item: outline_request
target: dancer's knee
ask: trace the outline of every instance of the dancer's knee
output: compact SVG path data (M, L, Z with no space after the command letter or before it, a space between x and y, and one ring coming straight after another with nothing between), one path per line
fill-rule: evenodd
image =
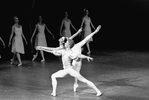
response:
M51 79L55 79L56 77L53 73L51 76Z

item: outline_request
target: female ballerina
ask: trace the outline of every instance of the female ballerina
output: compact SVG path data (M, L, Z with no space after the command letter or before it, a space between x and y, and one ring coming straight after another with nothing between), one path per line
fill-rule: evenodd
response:
M96 97L97 96L101 96L101 94L102 94L92 82L86 79L79 73L80 69L80 68L75 69L74 67L81 67L82 64L80 59L78 62L78 58L79 59L87 58L88 60L93 59L89 57L81 54L81 48L94 34L98 32L101 27L102 26L98 26L96 30L91 34L88 36L83 40L72 47L72 43L73 44L71 39L68 39L66 43L65 44L65 49L60 50L56 50L52 51L50 50L48 51L48 47L44 47L38 46L37 49L40 50L46 50L44 51L50 52L56 55L61 55L62 57L63 67L64 69L59 71L51 75L52 81L53 91L51 95L56 96L56 91L57 83L56 78L60 77L64 77L65 75L69 74L75 78L77 79L75 80L79 80L87 84L94 89L97 93ZM71 63L73 59L74 64L71 64ZM74 84L75 85L78 83ZM74 62L75 61L77 62ZM76 65L77 64L79 65Z
M73 51L77 53L79 54L77 55L81 54L81 53L83 49L82 47L97 33L101 28L101 25L99 25L96 30L87 36L81 41L73 46L71 49ZM73 67L76 71L80 73L81 68L82 64L82 59L80 58L73 60L72 65L75 67ZM74 79L74 84L73 89L75 93L76 91L76 90L78 86L77 80L79 79L75 78Z
M12 26L12 31L10 37L8 46L10 46L11 45L11 41L12 41L12 47L11 52L14 53L13 58L11 60L11 64L13 64L15 56L16 54L18 59L19 63L18 66L21 66L22 64L22 63L21 59L20 54L25 54L23 40L24 38L25 41L27 46L27 41L23 33L22 27L23 26L19 25L19 18L18 17L14 17L15 24ZM15 35L13 38L14 33ZM21 38L23 37L23 39Z
M65 17L62 21L60 28L60 36L63 37L69 37L67 38L71 37L72 34L71 33L70 27L72 26L73 29L77 31L75 27L73 25L71 21L68 17L68 12L65 12ZM62 29L64 25L64 30L62 30Z
M89 15L89 11L86 9L84 10L85 14L85 15L82 19L81 27L83 27L84 24L84 31L83 38L84 38L90 34L91 32L91 27L94 28L95 31L95 28L92 23L91 18L87 15ZM89 43L94 40L92 39L94 38L90 38L90 41L89 39L87 43L86 43L88 51L87 53L89 56L91 52Z
M46 28L47 30L50 34L51 34L54 39L56 38L54 36L48 28L47 28L46 23L45 25L42 21L42 17L40 15L39 17L39 21L36 25L35 29L31 38L31 43L32 45L33 38L36 32L37 29L38 31L38 33L35 40L35 47L38 46L43 46L47 47L47 43L44 31L45 31ZM40 51L42 58L41 62L44 62L45 60L44 53L41 49ZM33 55L32 61L34 61L38 55L38 50L35 55Z
M5 43L1 37L0 36L0 41L2 42L4 49L5 47ZM1 59L1 55L0 53L0 57ZM1 50L1 49L0 48L0 50Z

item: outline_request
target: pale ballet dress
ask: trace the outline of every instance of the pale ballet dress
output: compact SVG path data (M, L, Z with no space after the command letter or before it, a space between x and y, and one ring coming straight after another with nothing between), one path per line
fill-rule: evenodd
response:
M43 46L47 47L47 43L44 31L45 31L45 25L43 24L44 25L37 24L38 29L38 33L35 40L35 49L37 45L38 46Z
M83 18L85 26L84 29L84 34L83 38L84 38L90 34L91 34L91 29L90 25L91 23L91 19L89 17L85 17ZM92 36L91 39L88 41L93 41L93 40Z
M64 18L64 26L65 28L62 33L62 36L67 37L71 37L71 33L70 28L71 21L69 19L65 20Z
M22 26L18 27L15 26L14 29L15 35L12 42L12 47L11 52L15 53L16 52L23 54L25 53L24 48L24 46L22 38Z

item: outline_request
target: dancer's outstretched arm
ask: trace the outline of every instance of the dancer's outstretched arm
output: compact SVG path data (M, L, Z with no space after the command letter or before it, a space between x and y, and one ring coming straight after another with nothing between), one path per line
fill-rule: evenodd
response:
M60 30L60 37L64 36L62 34L62 28L64 24L64 18L61 23Z
M70 25L71 25L73 29L77 31L77 30L72 23L70 19Z
M32 45L33 38L36 32L36 31L38 28L37 23L35 27L35 28L30 40L30 41Z
M0 38L1 43L2 42L4 47L5 47L5 43L1 37Z
M62 52L61 50L52 50L55 48L46 47L42 46L38 46L37 45L36 50L42 50L53 54L57 56L61 56Z
M70 37L68 38L71 39L72 39L78 35L82 30L82 28L80 28L77 32Z
M94 59L92 57L81 54L80 55L79 53L78 58L84 59L88 59L86 60L90 61Z
M101 26L100 24L96 29L95 31L90 34L80 42L75 45L77 45L81 47L89 40L90 40L90 38L100 30Z
M50 47L36 46L38 47L35 47L40 49L40 47L43 47L41 48L46 49L50 51L56 50L60 50L64 48L62 46L56 47Z
M36 49L37 50L41 50L52 53L53 51L54 50L48 47L41 46L37 46Z
M47 29L48 32L52 35L53 39L55 39L54 35L52 33L48 28L46 25L47 24L44 24L46 29Z
M15 30L15 25L13 25L12 28L10 37L8 47L11 45L11 41Z

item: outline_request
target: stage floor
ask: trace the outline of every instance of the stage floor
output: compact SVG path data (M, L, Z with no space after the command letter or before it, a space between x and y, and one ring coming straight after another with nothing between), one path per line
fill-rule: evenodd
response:
M73 85L74 79L69 75L63 78L58 79L57 96L58 97L54 97L50 95L52 90L51 81L51 74L61 69L62 69L61 59L57 57L53 59L47 58L44 63L39 62L40 58L34 61L22 59L23 65L19 67L17 65L18 61L15 61L13 65L10 65L10 61L4 61L0 63L0 100L149 100L149 53L137 52L112 52L110 53L102 53L91 55L94 59L93 61L89 62L84 59L83 61L83 65L81 70L81 74L86 78L91 81L100 89L103 94L101 97L96 97L96 94L94 90L83 83L79 82L79 86L76 93L73 92Z

